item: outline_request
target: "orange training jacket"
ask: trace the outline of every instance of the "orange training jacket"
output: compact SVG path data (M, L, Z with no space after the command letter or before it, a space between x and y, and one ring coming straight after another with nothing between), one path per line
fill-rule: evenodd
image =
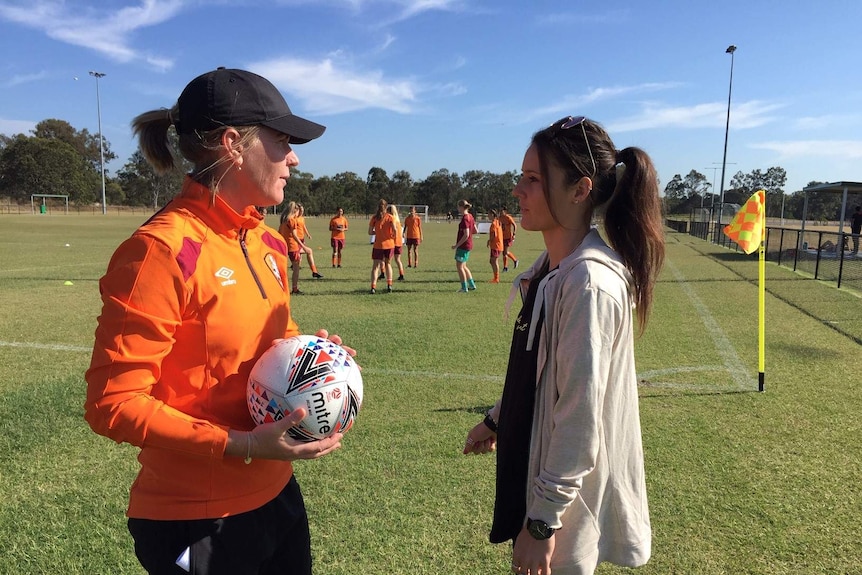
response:
M251 206L239 215L206 188L187 178L181 194L143 225L116 250L100 283L103 306L97 327L91 365L85 376L88 383L84 417L96 433L140 447L140 471L131 489L127 516L157 520L215 518L253 510L276 497L293 473L290 462L257 459L247 466L241 457L223 457L229 429L250 430L253 426L246 404L246 381L254 362L276 339L300 333L290 314L287 278L286 246L279 234L262 223L262 217Z
M489 231L488 247L492 250L503 251L503 236L502 227L498 219L491 220Z
M375 240L372 249L393 249L395 246L396 231L393 217L386 212L379 220L376 215L372 216L370 223L370 228L374 230Z

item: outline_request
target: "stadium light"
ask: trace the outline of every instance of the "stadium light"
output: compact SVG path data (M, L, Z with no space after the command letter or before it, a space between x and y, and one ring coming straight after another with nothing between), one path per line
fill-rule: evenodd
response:
M89 75L94 77L96 81L97 107L98 121L98 127L100 150L101 184L101 196L102 210L103 214L107 214L106 199L105 174L104 157L103 140L101 122L101 112L99 86L99 79L104 77L106 73L102 73L94 71L89 71Z
M714 166L703 168L706 170L713 170L712 186L710 190L711 198L710 208L712 209L714 206L714 202L715 194L714 192L716 175L716 171L721 168ZM725 162L726 165L735 165L735 162ZM721 165L721 162L712 162L716 165ZM700 206L703 208L703 205Z
M734 54L737 48L735 45L730 45L726 50L731 56L730 78L728 96L728 100L726 126L723 157L722 164L722 176L721 181L718 220L718 226L721 230L721 218L723 210L724 198L725 177L726 161L728 141L732 85Z

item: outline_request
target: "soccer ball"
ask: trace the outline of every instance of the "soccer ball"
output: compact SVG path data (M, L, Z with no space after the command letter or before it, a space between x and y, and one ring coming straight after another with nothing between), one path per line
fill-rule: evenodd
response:
M363 395L363 385L359 367L344 348L328 340L316 336L300 335L279 341L264 353L252 368L247 387L247 403L252 418L258 425L279 420L297 408L304 407L308 415L287 433L294 439L305 443L328 437L337 432L346 432L352 425L361 406Z

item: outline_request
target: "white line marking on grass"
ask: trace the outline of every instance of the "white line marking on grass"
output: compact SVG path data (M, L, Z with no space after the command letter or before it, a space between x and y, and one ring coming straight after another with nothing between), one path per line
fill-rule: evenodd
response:
M689 383L664 381L658 380L658 378L685 373L708 372L724 372L727 366L721 365L714 366L683 366L675 368L652 370L638 374L639 385L645 388L684 389L691 391L708 391L715 392L724 390L717 384ZM642 381L646 383L641 384Z
M87 262L66 264L62 264L47 266L32 267L11 269L0 269L0 273L12 273L23 272L42 271L46 270L76 267L91 266L95 265L104 266L104 261L99 262Z
M638 377L642 379L658 377L675 374L705 371L720 371L725 369L725 366L721 365L722 366L685 366L681 367L652 370L638 374Z
M504 375L486 375L445 373L428 371L410 371L385 369L363 368L363 373L367 372L373 374L390 375L406 377L427 377L443 379L455 379L469 381L504 381Z
M58 344L46 344L27 342L14 342L0 341L0 347L28 348L29 349L41 349L55 351L88 352L92 352L92 347L87 347Z
M485 375L448 373L428 371L414 371L368 368L363 368L363 373L376 374L409 378L414 377L428 377L442 379L457 379L467 381L503 381L503 375ZM92 347L87 347L58 344L47 344L28 342L16 342L0 341L0 347L39 349L55 351L84 352L88 353L92 351Z
M423 377L469 381L504 381L504 374L496 375L467 374L459 373L424 371L415 371L387 369L363 368L363 373L409 378ZM726 364L718 366L692 366L652 370L638 374L638 380L648 380L650 386L659 387L704 387L684 384L650 381L663 376L692 372L719 371L729 370ZM35 349L81 353L90 353L92 348L88 347L60 344L49 344L29 342L18 342L0 341L0 347ZM737 384L747 388L747 385L743 385L737 380Z
M741 389L747 389L752 387L752 379L729 339L712 316L708 308L700 299L688 283L683 275L669 258L664 261L679 285L686 294L703 322L707 332L723 361L723 368L730 374L737 386Z

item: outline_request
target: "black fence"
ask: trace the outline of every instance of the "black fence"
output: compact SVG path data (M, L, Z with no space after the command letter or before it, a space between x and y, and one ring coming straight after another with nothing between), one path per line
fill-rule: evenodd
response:
M808 274L819 280L836 283L836 287L848 287L862 292L862 257L859 253L860 237L847 233L825 232L766 226L765 253L766 260L802 273ZM742 251L737 244L723 233L723 228L730 220L721 224L711 221L666 220L666 225L676 231L688 234L737 251Z

